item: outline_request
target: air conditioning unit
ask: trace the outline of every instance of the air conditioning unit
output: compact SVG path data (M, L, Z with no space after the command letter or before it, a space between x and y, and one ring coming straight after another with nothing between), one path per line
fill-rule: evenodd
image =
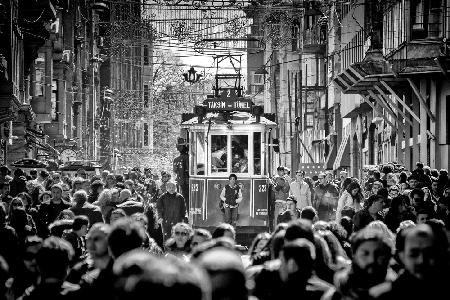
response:
M71 54L72 54L71 50L63 50L62 58L61 62L62 61L66 63L70 63L71 61Z

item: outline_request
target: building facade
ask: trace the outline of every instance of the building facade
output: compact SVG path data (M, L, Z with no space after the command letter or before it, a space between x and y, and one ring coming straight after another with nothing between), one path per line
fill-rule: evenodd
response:
M341 141L341 147L345 147L342 143L349 143L350 174L359 177L363 166L398 162L411 171L418 160L433 168L449 168L448 112L449 84L447 74L448 68L449 46L447 42L450 33L448 20L450 3L446 0L431 1L409 0L400 0L387 3L380 1L359 1L353 4L342 4L338 9L342 22L342 31L347 28L347 34L341 33L341 72L335 76L334 81L341 89L341 114L346 119L345 124L349 137Z

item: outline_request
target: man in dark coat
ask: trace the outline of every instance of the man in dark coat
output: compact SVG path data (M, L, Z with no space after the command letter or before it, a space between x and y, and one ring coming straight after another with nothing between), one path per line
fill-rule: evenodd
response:
M183 196L176 192L176 184L170 180L166 185L167 191L161 196L159 198L157 202L157 206L158 214L163 225L163 232L165 240L170 239L172 226L180 222L185 222L187 221L185 200Z
M76 216L81 215L87 216L90 224L94 224L99 222L103 222L103 217L101 211L99 207L88 202L88 198L87 193L83 190L74 193L73 198L74 205L70 209Z
M354 228L354 232L362 229L366 226L373 221L379 220L383 220L383 216L379 213L383 210L385 200L383 196L377 195L373 195L368 198L364 204L364 208L356 213L353 218Z
M62 187L59 185L53 185L51 189L52 197L49 202L43 202L40 206L38 212L38 222L42 224L40 227L43 231L47 231L50 224L53 223L61 212L62 211L69 208L70 204L62 199L62 195L63 191ZM40 235L45 237L49 232L41 232Z

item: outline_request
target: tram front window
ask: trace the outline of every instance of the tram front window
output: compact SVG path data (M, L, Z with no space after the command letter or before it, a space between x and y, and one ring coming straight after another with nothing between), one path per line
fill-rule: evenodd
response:
M211 173L227 172L227 135L211 135Z
M206 149L205 140L205 135L202 131L197 133L196 144L196 161L195 159L196 167L196 174L199 175L204 175L205 173L205 164L204 166L205 158L205 153Z
M231 135L232 157L232 173L248 173L248 135Z

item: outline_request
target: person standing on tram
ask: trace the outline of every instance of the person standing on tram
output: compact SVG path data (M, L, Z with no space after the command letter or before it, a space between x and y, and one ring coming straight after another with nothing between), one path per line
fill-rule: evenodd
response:
M224 222L230 224L235 228L237 220L238 214L238 208L239 204L242 200L242 193L240 187L236 183L238 177L234 174L229 174L229 184L225 185L221 192L220 197L221 201L223 201L224 211Z

